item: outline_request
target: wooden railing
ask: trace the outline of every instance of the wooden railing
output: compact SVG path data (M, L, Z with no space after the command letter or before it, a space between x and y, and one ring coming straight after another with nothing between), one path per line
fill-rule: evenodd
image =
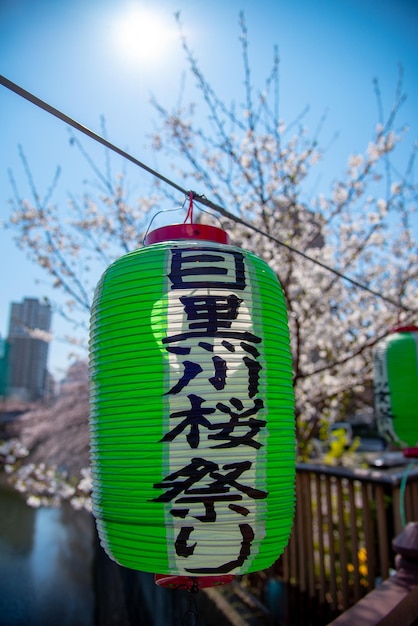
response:
M414 623L406 620L406 614L415 619L418 594L416 587L417 574L412 585L408 573L399 579L390 575L395 566L392 540L402 532L403 522L418 521L418 465L408 471L404 490L402 480L406 470L394 472L327 467L319 465L297 464L295 523L289 544L280 559L268 570L237 579L236 583L200 594L199 611L210 623L246 626L324 626L338 618L336 625L399 626ZM109 626L129 626L140 623L159 625L180 624L187 610L189 599L184 591L168 592L154 586L153 576L119 567L106 556L98 543L94 574L97 605L97 624ZM377 605L386 616L383 621L365 621L365 616L375 613ZM357 611L341 620L351 606ZM365 597L385 580L383 588ZM401 504L404 500L405 517L401 516ZM382 594L389 612L382 603ZM414 562L418 563L418 551Z
M394 555L391 542L393 538L402 531L403 522L418 521L418 466L391 472L367 469L352 469L310 464L297 464L296 507L293 531L288 545L283 555L269 571L263 574L264 580L252 580L251 584L264 590L273 580L281 586L281 597L285 596L287 601L287 615L282 616L280 623L301 624L325 624L356 603L378 583L388 578L394 566ZM404 486L401 481L407 470L407 480ZM269 604L266 594L262 591L263 601ZM401 506L405 512L401 516Z
M356 623L362 626L411 626L418 624L418 522L409 522L401 533L392 542L396 556L395 563L397 571L375 589L346 611L328 626L351 626Z

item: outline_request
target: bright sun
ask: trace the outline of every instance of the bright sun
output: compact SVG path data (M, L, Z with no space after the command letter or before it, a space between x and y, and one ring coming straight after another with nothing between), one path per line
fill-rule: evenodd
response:
M130 12L116 20L114 27L115 38L117 47L130 61L139 62L155 63L163 59L168 52L169 47L175 36L174 19L172 25L169 25L168 21L153 10L138 7L130 9Z

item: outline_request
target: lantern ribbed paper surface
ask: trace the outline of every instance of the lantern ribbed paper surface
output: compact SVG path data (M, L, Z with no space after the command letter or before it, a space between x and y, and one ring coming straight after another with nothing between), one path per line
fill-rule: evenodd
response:
M397 329L375 345L374 354L375 390L375 406L379 430L383 436L399 445L414 446L418 445L418 327L411 326Z
M102 544L111 557L124 566L144 571L200 577L244 573L269 567L278 557L288 542L293 517L295 461L294 404L287 318L283 293L274 273L260 258L239 248L208 241L181 240L156 243L122 257L108 268L98 284L92 309L90 340L91 397L91 454L93 477L93 508Z

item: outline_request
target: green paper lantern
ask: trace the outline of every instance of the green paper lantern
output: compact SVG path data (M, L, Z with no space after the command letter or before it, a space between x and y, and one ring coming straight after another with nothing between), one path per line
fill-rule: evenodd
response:
M145 247L123 256L106 270L97 287L92 308L90 336L91 411L90 416L93 508L101 541L109 556L121 565L138 570L170 575L216 580L263 569L275 562L289 540L294 510L295 449L294 398L285 297L273 271L256 255L229 244L225 231L209 226L185 224L161 228L149 234Z
M413 447L418 445L418 327L414 326L396 328L387 336L376 344L374 352L375 405L378 428L380 433L391 442L403 447Z

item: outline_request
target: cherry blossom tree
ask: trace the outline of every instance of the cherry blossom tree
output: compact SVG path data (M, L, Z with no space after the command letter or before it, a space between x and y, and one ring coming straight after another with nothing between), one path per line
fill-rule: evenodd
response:
M215 202L228 208L239 220L223 220L234 242L262 256L277 273L287 299L292 345L300 445L308 439L321 416L335 420L370 398L365 393L372 381L371 346L394 325L408 322L416 316L417 262L417 247L412 234L417 188L413 183L415 147L401 171L393 166L396 149L405 136L407 128L396 129L403 100L401 69L393 104L388 115L384 117L379 85L375 81L375 93L380 119L363 152L349 156L344 176L313 198L307 196L305 181L324 156L318 144L318 132L311 135L303 125L303 115L288 126L279 117L278 87L279 63L277 55L263 89L257 91L252 81L246 23L241 15L241 39L245 84L244 100L241 107L227 106L208 82L184 36L182 42L189 69L196 80L201 105L205 105L208 114L204 124L193 105L168 110L154 99L154 105L161 118L161 130L154 138L154 149L171 152L175 157L174 172L198 186L208 188ZM341 274L351 277L352 282L342 279Z
M201 199L229 232L232 242L261 255L277 273L287 301L293 358L297 425L301 454L321 419L341 419L352 410L371 403L372 366L370 353L374 343L394 326L416 322L417 309L418 261L417 246L413 236L417 191L414 176L416 146L404 161L396 156L408 130L399 124L403 100L402 69L390 111L384 116L379 84L375 82L378 124L360 152L348 156L344 175L311 198L306 182L327 156L319 142L323 119L312 134L304 125L304 113L288 124L279 117L279 60L276 54L264 85L259 89L252 78L246 23L241 15L240 27L244 80L243 101L228 106L210 85L185 37L181 35L188 71L195 78L199 106L181 103L170 110L154 98L152 104L161 123L152 137L152 149L173 160L173 179L187 182L188 187L207 192ZM16 231L18 245L49 273L54 286L69 294L69 306L88 311L92 294L87 271L92 262L105 266L115 257L141 245L142 235L150 216L165 198L178 205L178 193L157 185L154 195L128 202L126 176L112 178L107 155L102 169L92 162L79 139L72 134L72 141L89 163L97 178L96 189L81 198L70 197L71 219L64 225L51 199L57 177L43 200L38 193L23 154L22 158L32 189L32 200L22 199L12 178L15 192L9 226ZM203 222L209 219L205 212L198 215ZM72 316L68 307L62 314Z
M92 160L78 137L70 131L70 141L95 177L81 197L71 194L68 198L68 206L56 205L52 200L58 186L61 172L59 166L45 195L38 190L23 148L18 146L25 178L29 188L29 199L22 196L13 172L8 172L13 192L10 217L5 227L12 230L16 244L35 263L45 270L53 287L67 296L64 306L52 301L53 309L68 320L87 331L88 325L87 319L94 287L101 270L121 255L139 246L142 239L141 232L149 221L149 215L158 205L158 197L152 195L129 202L129 191L124 164L116 176L111 170L109 154L105 152L102 169ZM102 120L102 136L106 135L104 120ZM68 337L69 342L75 341L73 337Z
M57 397L50 407L40 404L18 417L13 423L12 436L0 442L0 469L3 468L6 476L16 489L26 496L28 504L35 507L41 506L59 506L63 500L68 500L75 509L84 508L90 511L90 498L91 482L89 464L89 438L88 434L89 388L88 366L86 361L78 361L69 367Z

